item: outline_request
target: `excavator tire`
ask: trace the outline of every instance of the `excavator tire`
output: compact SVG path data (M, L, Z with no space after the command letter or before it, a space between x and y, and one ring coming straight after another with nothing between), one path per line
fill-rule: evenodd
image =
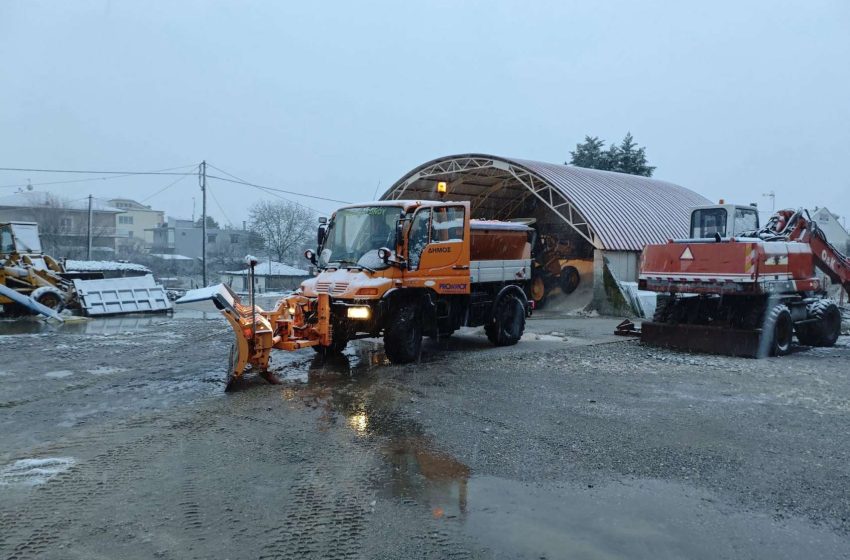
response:
M577 268L570 266L566 266L561 271L559 279L559 285L563 294L567 295L575 291L580 282L580 276Z
M61 291L51 286L42 286L33 291L30 295L31 299L57 312L60 312L64 306L64 302Z
M666 294L657 294L656 307L653 316L653 322L658 323L666 323L670 321L674 302L673 296Z
M412 301L399 303L392 312L385 329L384 342L386 356L392 363L399 364L409 363L417 360L420 354L422 342L422 327L420 323L420 316L417 303Z
M796 329L798 339L800 343L808 346L827 347L833 346L839 337L841 329L841 312L835 302L829 299L822 299L808 305L808 317L816 321L799 325Z
M768 313L765 319L761 337L766 337L766 354L773 356L782 356L788 354L790 351L793 338L793 321L789 308L783 304L777 304Z
M525 323L525 309L523 303L515 294L505 294L496 305L492 320L485 325L485 332L489 340L496 346L507 346L516 344L520 339L524 331Z

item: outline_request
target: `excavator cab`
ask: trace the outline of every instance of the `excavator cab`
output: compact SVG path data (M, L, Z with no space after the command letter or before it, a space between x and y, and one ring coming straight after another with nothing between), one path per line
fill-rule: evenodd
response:
M691 239L725 238L740 236L745 233L759 230L759 219L757 207L751 205L747 206L728 204L722 202L717 205L698 207L692 211L689 234Z

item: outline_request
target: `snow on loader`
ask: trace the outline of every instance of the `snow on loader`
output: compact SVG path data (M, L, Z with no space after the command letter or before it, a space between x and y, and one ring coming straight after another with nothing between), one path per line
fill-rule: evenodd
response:
M781 210L771 217L765 227L758 228L758 214L754 207L721 204L693 209L689 238L645 247L641 259L639 285L641 289L659 292L654 320L642 324L641 340L649 344L695 351L751 357L788 354L795 334L801 344L812 346L833 346L841 331L841 309L826 294L825 287L816 273L816 267L850 294L850 260L829 243L824 233L804 210Z
M225 284L188 292L177 304L211 299L228 320L236 335L228 368L227 389L250 367L272 382L276 379L268 373L271 349L294 350L310 347L321 353L340 353L351 339L383 336L386 355L393 363L406 363L418 360L423 336L446 337L462 326L483 326L487 336L494 345L512 345L519 341L533 306L527 296L531 274L531 242L534 230L521 223L470 220L469 202L397 200L347 206L334 213L329 222L320 222L317 251L306 250L305 256L320 270L317 276L302 283L301 289L279 301L272 312L263 310L251 301L246 306ZM257 259L247 258L252 269Z
M172 308L163 288L155 283L152 276L103 279L101 274L67 272L61 263L42 252L37 223L29 222L0 223L0 303L6 316L17 316L31 314L41 314L54 318L64 307L88 316L125 313L166 311Z

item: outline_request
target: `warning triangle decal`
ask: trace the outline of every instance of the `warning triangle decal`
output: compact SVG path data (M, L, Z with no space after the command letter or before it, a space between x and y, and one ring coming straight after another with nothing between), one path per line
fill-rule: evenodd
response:
M685 251L684 251L680 257L680 260L693 260L694 258L692 253L689 247L686 247Z

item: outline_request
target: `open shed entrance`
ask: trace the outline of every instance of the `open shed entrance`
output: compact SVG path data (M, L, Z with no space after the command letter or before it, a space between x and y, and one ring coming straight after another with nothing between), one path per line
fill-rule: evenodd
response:
M472 156L461 156L429 163L411 172L395 184L381 198L385 200L402 199L438 200L437 183L446 182L447 192L442 199L470 201L473 219L526 221L537 231L537 238L533 252L534 260L532 294L537 306L563 311L577 310L586 307L593 299L594 271L594 250L600 247L588 222L568 198L541 177L520 166L495 158Z

